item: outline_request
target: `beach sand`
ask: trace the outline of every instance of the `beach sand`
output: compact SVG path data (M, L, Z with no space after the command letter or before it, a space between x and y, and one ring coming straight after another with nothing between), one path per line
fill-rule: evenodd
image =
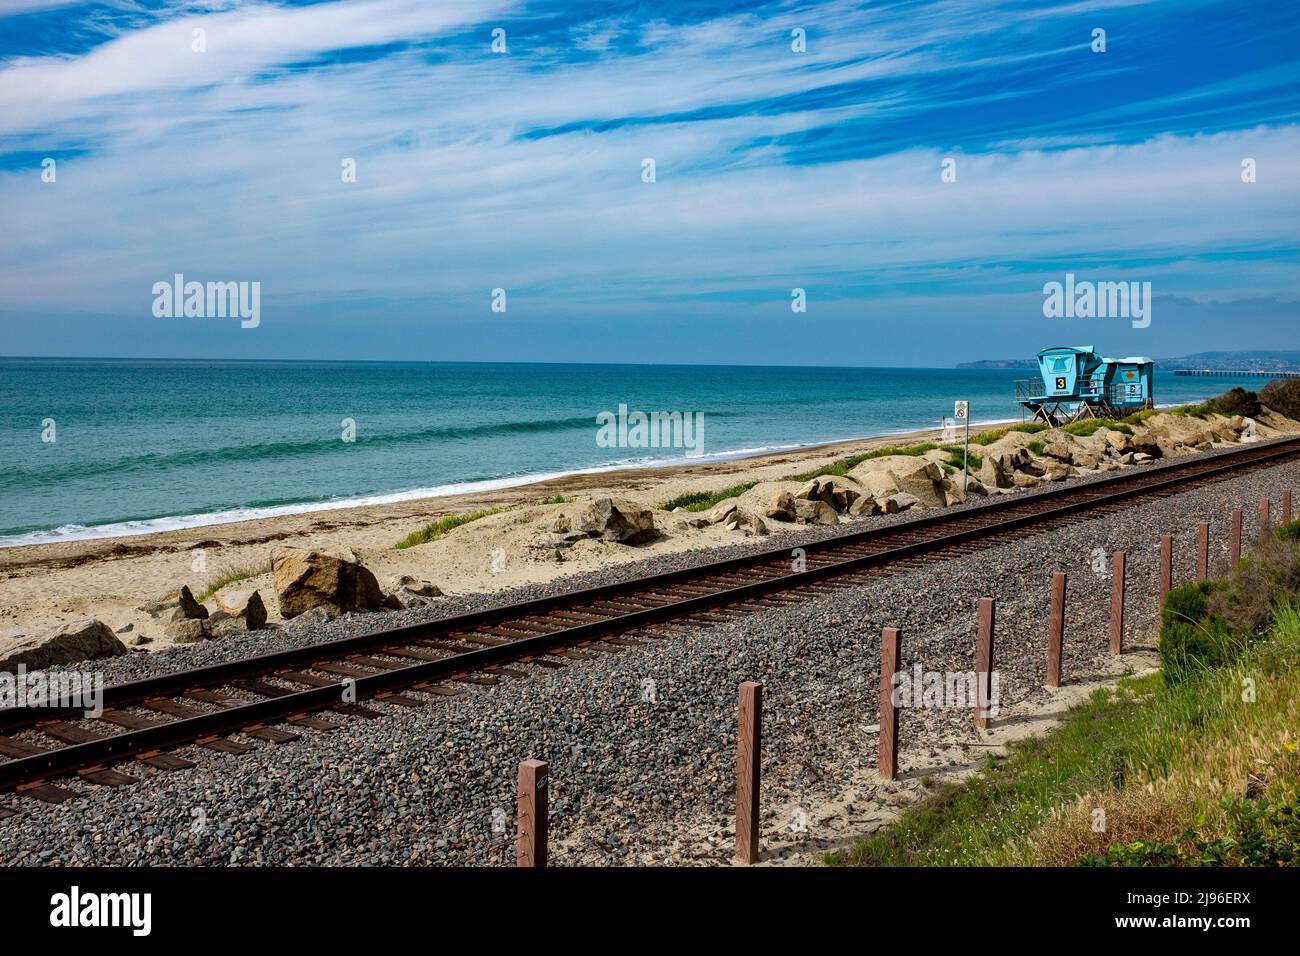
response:
M558 561L527 547L554 512L572 513L593 497L622 496L654 508L684 493L719 490L744 481L778 480L874 448L938 438L938 430L923 430L726 461L572 475L528 485L482 492L280 516L133 536L57 542L0 549L0 636L49 634L66 622L93 616L116 630L132 626L121 638L130 645L144 634L151 650L167 647L163 619L150 617L143 607L188 584L197 596L231 572L252 575L228 588L260 588L273 623L279 620L269 568L271 550L283 546L352 551L375 573L385 591L403 574L434 583L447 594L492 592L664 554L734 544L744 538L717 525L668 535L638 547L583 540ZM508 509L458 528L443 539L398 551L393 545L413 531L443 516L492 508ZM772 540L804 526L770 522ZM538 501L556 496L576 499L570 504L538 505Z

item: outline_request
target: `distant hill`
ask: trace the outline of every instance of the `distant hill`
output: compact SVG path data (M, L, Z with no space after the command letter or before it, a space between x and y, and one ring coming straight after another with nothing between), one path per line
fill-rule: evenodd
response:
M1178 369L1232 370L1251 371L1300 371L1300 351L1262 350L1243 351L1215 351L1196 353L1180 357L1155 359L1157 367L1165 370ZM988 359L957 364L956 368L989 369L1035 369L1038 365L1033 357L1021 359Z

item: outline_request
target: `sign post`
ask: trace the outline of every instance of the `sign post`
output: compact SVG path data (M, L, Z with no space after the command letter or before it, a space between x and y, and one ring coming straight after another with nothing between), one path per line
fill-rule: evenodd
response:
M967 493L968 470L969 428L969 402L964 400L957 400L955 404L954 416L957 421L965 425L965 432L963 454L963 495Z

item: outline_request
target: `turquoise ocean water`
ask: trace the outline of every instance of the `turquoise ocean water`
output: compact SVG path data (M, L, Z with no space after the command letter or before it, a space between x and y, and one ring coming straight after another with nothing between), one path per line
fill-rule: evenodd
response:
M1021 370L989 370L519 364L0 359L0 546L170 529L343 505L503 486L579 471L682 461L685 449L599 446L596 415L626 405L630 411L704 413L703 460L716 460L811 444L937 426L957 398L969 400L974 423L1019 418L1012 382L1031 373ZM1263 381L1177 377L1157 371L1156 398L1160 404L1197 400L1237 384L1257 389ZM344 419L355 421L355 441L343 441Z

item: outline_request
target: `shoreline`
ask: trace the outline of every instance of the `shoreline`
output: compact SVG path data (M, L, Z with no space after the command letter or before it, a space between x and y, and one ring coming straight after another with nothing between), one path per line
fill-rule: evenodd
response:
M755 451L726 451L692 458L683 456L647 464L618 464L553 472L542 472L511 478L492 478L317 502L304 502L261 508L242 506L225 511L126 520L91 526L72 525L79 531L43 540L13 540L39 535L54 535L58 528L0 537L0 570L6 566L6 552L112 541L133 545L142 539L235 526L279 519L457 499L472 500L501 493L575 486L584 484L583 479L615 479L621 475L655 473L667 477L705 467L741 463L761 463L762 459L780 455L823 454L832 450L864 447L873 448L902 439L914 441L941 435L938 427L884 432L859 437L773 447ZM1013 423L1020 419L995 419L970 423L972 437L985 430ZM154 522L176 522L168 527L133 529L129 525Z

